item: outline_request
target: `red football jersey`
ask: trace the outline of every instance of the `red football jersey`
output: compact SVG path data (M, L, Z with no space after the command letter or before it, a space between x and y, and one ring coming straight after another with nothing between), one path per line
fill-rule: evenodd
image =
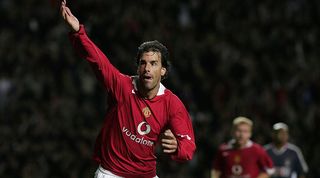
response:
M213 169L221 171L221 178L255 178L262 172L271 173L273 169L273 164L271 158L267 154L263 148L259 145L251 141L248 142L245 148L239 149L234 148L233 145L234 141L232 139L228 144L224 144L220 146L219 150L216 157L215 157L213 165Z
M82 24L78 33L70 33L70 39L74 47L80 56L84 58L90 63L98 78L104 85L108 93L109 108L99 135L96 141L94 159L104 168L119 176L126 177L154 177L156 174L156 157L154 153L156 144L160 135L166 128L170 128L178 141L178 149L176 154L172 155L172 159L182 161L191 159L196 148L191 120L187 111L180 99L161 84L157 96L150 100L142 98L138 93L136 87L137 77L132 77L122 74L110 63L108 59L92 41L87 36Z

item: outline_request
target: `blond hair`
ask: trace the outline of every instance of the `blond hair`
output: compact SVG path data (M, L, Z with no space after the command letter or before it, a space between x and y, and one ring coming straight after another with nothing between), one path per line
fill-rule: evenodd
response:
M236 117L233 121L233 127L234 127L240 124L246 124L250 126L251 128L253 126L253 122L248 118L247 117L239 116L240 117Z

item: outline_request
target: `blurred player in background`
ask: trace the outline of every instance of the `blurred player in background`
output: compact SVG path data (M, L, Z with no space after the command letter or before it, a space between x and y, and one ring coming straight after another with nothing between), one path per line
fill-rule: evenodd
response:
M69 35L72 44L79 55L90 63L98 78L103 84L108 94L109 107L101 131L96 141L94 158L100 165L96 172L96 178L104 177L149 178L156 177L156 165L155 146L163 131L165 136L161 141L165 153L170 154L172 159L179 161L191 160L196 148L193 130L191 120L187 111L180 99L161 84L161 80L167 76L169 64L168 61L168 52L167 48L157 41L149 41L141 44L138 50L136 58L137 66L137 76L128 76L121 73L111 64L109 60L99 48L89 39L84 28L66 5L66 0L61 2L61 14L67 24L71 27L72 31Z
M289 130L288 126L284 123L279 122L273 125L272 139L273 139L272 143L265 146L265 149L272 159L275 167L275 172L272 176L272 178L304 178L308 171L308 167L300 150L298 147L288 142L289 136Z
M211 171L211 178L266 178L274 172L272 161L263 148L259 145L250 140L252 133L252 128L253 124L251 120L245 117L238 117L233 120L232 135L233 139L227 143L220 146L215 158L213 162L213 167Z

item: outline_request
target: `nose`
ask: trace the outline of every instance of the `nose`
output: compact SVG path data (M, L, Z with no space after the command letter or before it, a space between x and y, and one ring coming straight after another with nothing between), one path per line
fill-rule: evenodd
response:
M149 72L151 68L151 64L150 63L146 63L145 67L145 71Z

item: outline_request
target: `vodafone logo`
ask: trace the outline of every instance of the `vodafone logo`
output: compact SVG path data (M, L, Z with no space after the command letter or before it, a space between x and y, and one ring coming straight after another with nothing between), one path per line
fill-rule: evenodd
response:
M149 133L150 133L151 129L150 125L146 122L144 121L143 121L138 125L137 130L140 135L145 135ZM144 126L145 125L145 127L141 127ZM145 130L142 130L143 129Z
M243 167L242 169L241 165L233 165L232 168L232 173L235 175L241 175L243 171Z
M137 132L141 135L140 136L135 134L127 128L124 126L122 129L122 133L123 131L124 136L126 136L131 140L136 143L143 145L152 147L153 145L154 147L154 142L143 137L143 135L150 133L151 129L151 127L147 122L143 121L140 123L139 124L137 128Z

